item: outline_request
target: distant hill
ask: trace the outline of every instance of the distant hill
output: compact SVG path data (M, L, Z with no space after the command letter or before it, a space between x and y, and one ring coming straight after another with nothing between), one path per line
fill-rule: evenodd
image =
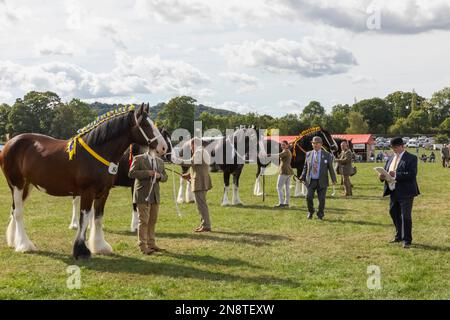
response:
M235 112L222 109L214 108L200 104L195 106L195 117L197 120L202 112L207 112L214 115L229 116L238 114ZM95 109L98 114L100 115L112 110L117 109L123 105L117 104L110 104L98 102L93 102L95 103L90 104L91 108ZM150 111L152 118L156 118L157 114L162 110L166 103L158 103L157 105L151 106Z

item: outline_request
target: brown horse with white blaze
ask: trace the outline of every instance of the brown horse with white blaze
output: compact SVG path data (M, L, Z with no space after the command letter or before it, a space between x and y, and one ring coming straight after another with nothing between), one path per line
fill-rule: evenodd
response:
M25 232L23 215L24 203L33 187L54 196L81 196L79 223L77 235L73 247L73 255L76 259L90 257L91 252L99 254L112 254L112 247L105 241L102 228L102 220L104 208L110 190L113 185L117 171L117 164L125 151L131 143L137 143L143 145L150 145L159 155L163 155L167 149L167 145L160 133L149 117L149 105L142 104L138 109L128 108L100 117L97 121L81 131L77 136L70 140L59 140L43 135L30 133L18 135L7 142L2 151L0 158L0 165L5 176L12 195L11 219L7 230L7 244L19 252L35 251L36 248ZM87 219L91 210L94 210L94 219L87 248L85 241L86 237Z

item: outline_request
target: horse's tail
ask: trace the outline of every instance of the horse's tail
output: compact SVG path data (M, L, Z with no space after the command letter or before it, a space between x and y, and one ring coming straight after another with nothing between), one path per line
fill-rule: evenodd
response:
M1 149L0 151L0 167L2 167L3 163L3 153Z

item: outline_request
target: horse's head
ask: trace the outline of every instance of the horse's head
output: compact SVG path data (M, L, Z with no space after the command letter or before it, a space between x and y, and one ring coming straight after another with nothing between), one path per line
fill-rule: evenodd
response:
M168 145L160 132L153 122L150 118L149 113L150 108L149 104L143 104L134 111L134 117L135 121L133 129L134 134L133 135L135 142L142 145L148 145L151 149L155 150L157 154L161 156L165 154L168 149Z
M163 126L159 128L157 129L159 129L162 136L168 147L166 153L163 158L167 161L170 161L172 152L172 148L171 135L169 131Z
M329 147L330 151L333 152L333 153L338 151L339 149L339 147L335 140L334 140L332 136L327 130L321 129L316 135L320 136L322 139L325 146Z

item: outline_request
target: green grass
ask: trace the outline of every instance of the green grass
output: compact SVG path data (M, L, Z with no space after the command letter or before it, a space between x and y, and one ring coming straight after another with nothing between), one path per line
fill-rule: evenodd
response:
M241 182L241 196L245 207L221 207L222 177L220 173L212 174L214 186L208 197L214 232L207 234L193 234L192 229L198 225L199 218L194 205L181 205L183 216L177 217L173 201L170 182L163 185L163 201L157 226L157 242L169 252L145 257L138 252L135 235L128 233L130 218L130 198L128 189L114 188L107 204L105 219L105 237L115 250L115 256L95 256L89 261L74 261L70 254L75 232L68 229L71 211L71 199L51 197L34 190L26 205L25 219L27 232L40 251L30 254L20 254L7 247L5 237L0 238L0 299L287 299L450 299L450 206L447 193L450 188L450 169L444 169L438 164L420 163L418 180L422 195L416 199L413 212L414 246L409 251L387 243L393 236L394 231L388 212L388 199L381 198L382 184L378 182L372 164L357 164L358 173L353 179L355 198L347 200L340 195L328 198L325 221L307 220L305 200L301 198L292 199L292 207L284 210L275 210L271 208L277 201L275 188L276 176L266 177L267 202L252 195L256 166L246 165ZM3 175L0 177L0 230L6 230L11 200ZM370 264L380 266L382 290L367 289L367 268ZM69 290L66 285L68 275L65 271L69 265L78 265L81 269L81 289Z

